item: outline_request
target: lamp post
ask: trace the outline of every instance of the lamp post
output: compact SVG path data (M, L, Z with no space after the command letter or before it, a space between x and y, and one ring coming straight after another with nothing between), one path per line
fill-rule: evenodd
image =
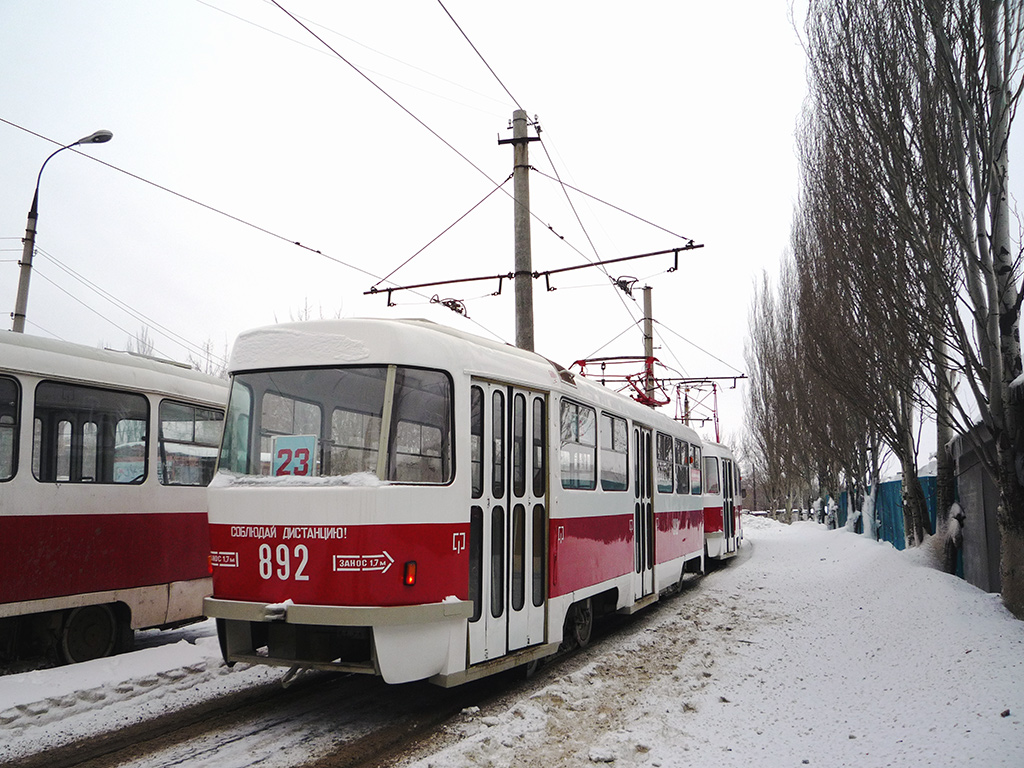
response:
M59 148L47 157L40 169L30 210L28 216L24 243L23 254L20 264L19 283L15 309L12 315L13 320L12 331L19 333L24 333L25 316L27 308L28 292L31 273L36 228L39 185L43 170L50 159L63 150L76 146L86 144L96 144L109 142L113 135L109 130L100 130L75 142Z

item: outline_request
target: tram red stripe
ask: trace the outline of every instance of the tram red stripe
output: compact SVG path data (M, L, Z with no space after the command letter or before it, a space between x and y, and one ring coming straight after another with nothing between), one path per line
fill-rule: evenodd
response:
M657 534L655 542L655 557L657 564L700 553L703 549L703 539L701 525L705 520L703 510L691 510L660 513L656 513Z
M209 577L207 514L178 512L159 514L5 515L0 518L0 538L6 545L0 562L0 604L74 594L121 589Z
M724 520L723 507L704 507L704 522L705 532L720 532L724 531Z
M634 538L631 526L634 517L630 515L551 519L550 542L550 597L556 597L628 574L634 570ZM655 557L658 564L699 552L704 548L701 534L702 510L659 513L655 515Z
M348 526L262 526L210 524L210 536L214 562L214 596L223 599L274 603L292 599L295 603L315 605L376 606L425 604L443 601L447 596L468 599L469 577L469 523L461 524L415 524ZM403 584L404 563L417 562L415 586Z

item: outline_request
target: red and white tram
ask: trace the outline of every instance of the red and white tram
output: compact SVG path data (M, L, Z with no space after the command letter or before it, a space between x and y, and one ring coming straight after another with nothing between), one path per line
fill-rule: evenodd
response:
M0 539L5 545L0 563L0 657L55 648L63 662L82 661L128 648L134 628L164 627L202 619L202 599L211 592L205 488L214 471L227 396L226 382L162 361L14 333L0 333Z
M449 686L551 655L563 641L586 643L595 611L635 612L703 564L705 499L701 493L701 440L692 429L567 371L539 355L419 320L341 320L280 325L243 333L235 343L230 364L232 385L217 476L208 491L214 587L205 612L216 619L225 660L380 674L390 684L422 679Z
M715 560L723 560L733 557L737 554L742 536L741 519L740 476L739 469L728 446L708 441L704 446L703 467L705 507L704 512L704 528L706 547L706 556Z

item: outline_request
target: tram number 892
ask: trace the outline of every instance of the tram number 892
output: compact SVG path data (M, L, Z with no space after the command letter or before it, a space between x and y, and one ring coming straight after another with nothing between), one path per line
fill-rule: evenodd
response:
M277 578L281 580L288 580L292 575L292 564L293 558L297 563L293 578L297 581L309 581L309 576L304 572L308 562L308 548L303 544L297 544L291 553L285 544L278 545L275 552L269 544L262 544L259 548L259 572L262 579L269 580L276 574Z

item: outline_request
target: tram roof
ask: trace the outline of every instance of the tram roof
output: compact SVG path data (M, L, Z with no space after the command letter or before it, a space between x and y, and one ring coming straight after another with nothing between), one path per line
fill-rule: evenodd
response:
M196 370L180 363L122 351L96 348L69 342L7 331L0 333L0 371L59 379L100 386L128 387L136 390L149 391L220 404L226 401L227 382Z
M233 347L229 367L231 373L258 369L394 363L496 374L511 366L518 372L517 379L541 377L548 383L558 379L561 367L537 354L426 320L358 318L286 323L252 329L239 335Z

